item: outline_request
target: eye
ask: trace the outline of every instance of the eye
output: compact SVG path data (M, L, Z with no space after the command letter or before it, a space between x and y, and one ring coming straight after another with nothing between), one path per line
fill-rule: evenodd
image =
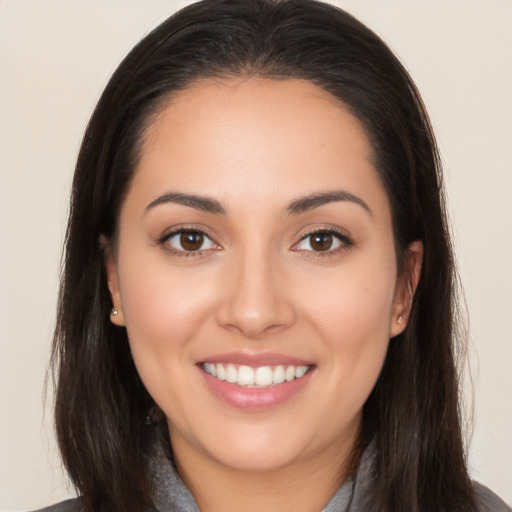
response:
M213 249L217 249L218 245L213 242L206 234L199 230L187 229L181 229L168 234L162 242L170 246L173 250L181 252L198 252Z
M318 230L304 236L293 248L294 250L320 252L332 252L341 247L353 244L347 236L332 230Z

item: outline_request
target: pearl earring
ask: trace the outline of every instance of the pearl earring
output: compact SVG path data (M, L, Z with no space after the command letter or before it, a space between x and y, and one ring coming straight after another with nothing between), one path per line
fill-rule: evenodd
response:
M111 314L113 315L111 316L115 316L118 315L119 311L118 313L118 309L114 308L113 307Z
M397 320L398 324L402 324L403 320L403 317L404 316L400 315Z

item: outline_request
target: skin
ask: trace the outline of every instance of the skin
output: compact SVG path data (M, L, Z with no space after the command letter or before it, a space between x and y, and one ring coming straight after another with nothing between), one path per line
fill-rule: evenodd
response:
M120 213L118 243L108 251L106 267L113 303L119 312L111 321L126 327L134 360L145 386L166 415L177 468L203 511L250 510L320 511L350 473L349 460L360 432L362 408L379 375L390 339L405 328L409 305L420 274L422 249L420 242L410 246L408 279L397 274L389 201L373 166L371 146L358 120L330 95L307 81L251 78L201 82L175 95L148 128L136 173ZM256 354L275 352L314 363L306 385L282 405L252 412L234 407L217 398L208 387L196 362L233 351ZM170 202L147 206L168 192L207 196L219 202L226 212L222 215ZM332 201L300 213L288 214L287 207L299 198L332 190L348 192L362 201ZM179 244L179 236L160 243L165 234L182 227L200 229L208 235L201 250L185 252ZM314 251L307 236L313 230L335 229L343 235L341 244L335 236L333 250Z

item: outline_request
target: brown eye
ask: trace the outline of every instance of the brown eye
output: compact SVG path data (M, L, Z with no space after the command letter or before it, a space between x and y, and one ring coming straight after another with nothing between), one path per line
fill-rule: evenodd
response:
M350 246L352 243L348 237L342 234L328 230L319 230L306 235L302 238L299 243L294 246L294 250L306 251L319 253L324 252L333 252L337 249L343 246Z
M310 243L312 250L317 251L326 251L332 248L333 242L333 236L328 233L317 233L310 236Z
M204 233L197 230L183 229L174 232L163 240L162 243L168 244L172 249L178 252L189 253L213 249L218 249L218 246Z
M180 244L182 248L186 251L195 251L200 250L202 246L204 241L204 236L202 233L191 231L181 233L180 238Z

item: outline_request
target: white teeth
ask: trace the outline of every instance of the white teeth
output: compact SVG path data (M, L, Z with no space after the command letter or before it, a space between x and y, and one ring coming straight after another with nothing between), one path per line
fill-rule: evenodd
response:
M232 364L228 364L226 370L226 381L230 383L236 383L238 380L238 373L236 368Z
M285 377L286 381L290 381L294 379L295 377L295 370L296 370L294 366L288 366L286 369L285 373Z
M216 377L220 380L226 380L226 371L223 365L215 365L216 367L216 371L217 375ZM209 374L213 375L213 373L211 373ZM205 371L207 371L206 368Z
M255 374L254 370L250 367L242 365L238 370L238 376L237 383L241 386L250 386L254 385L255 381Z
M285 371L283 366L279 365L274 369L273 376L273 383L275 384L279 384L285 381Z
M205 372L221 380L225 380L230 383L245 387L266 387L303 377L309 370L311 366L288 366L278 365L273 369L269 366L264 366L253 368L245 365L241 365L237 368L234 364L208 363L203 363L202 367Z
M272 369L268 366L263 366L265 367L260 367L256 369L254 381L257 386L271 386L273 379L273 374Z
M307 371L307 367L301 366L299 367L297 367L295 371L295 378L301 378Z

